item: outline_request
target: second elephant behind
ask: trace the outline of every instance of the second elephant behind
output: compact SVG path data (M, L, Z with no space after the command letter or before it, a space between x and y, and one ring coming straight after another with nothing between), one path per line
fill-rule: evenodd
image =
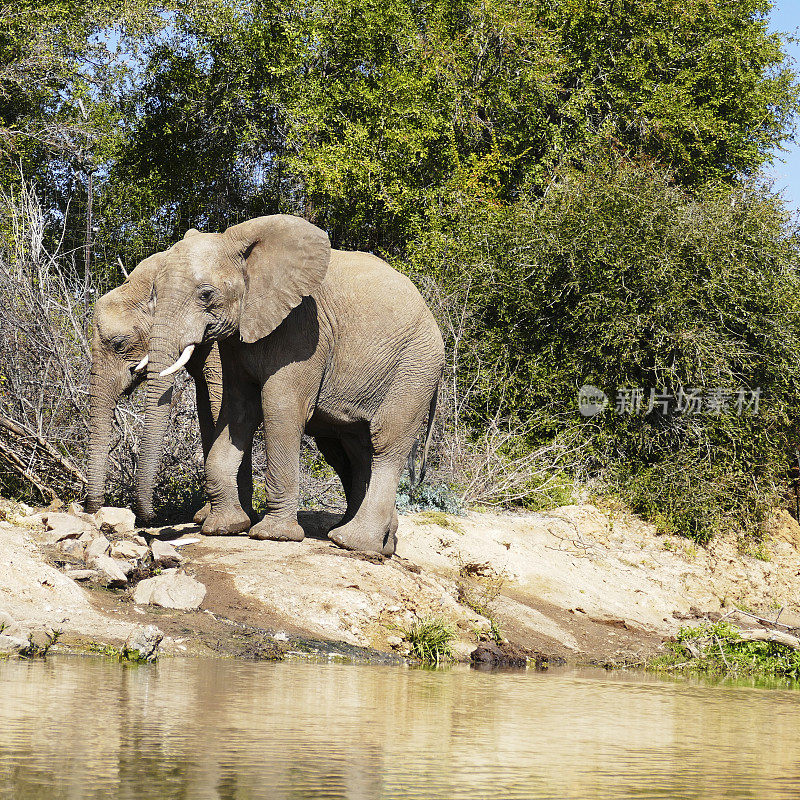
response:
M137 512L145 521L152 513L152 488L167 422L172 375L198 345L218 340L223 370L223 397L220 417L206 465L206 482L212 508L202 527L206 534L231 534L249 529L252 538L300 541L304 533L297 521L300 441L304 432L314 437L319 449L341 478L347 501L346 515L328 536L344 548L393 554L397 524L395 497L403 466L428 415L427 446L444 359L442 336L422 297L410 281L377 257L365 253L332 251L326 233L300 218L276 214L236 225L221 234L189 234L165 253L165 264L154 282L157 300L151 338L146 421L137 477ZM255 527L240 505L235 476L262 418L265 426L267 512Z

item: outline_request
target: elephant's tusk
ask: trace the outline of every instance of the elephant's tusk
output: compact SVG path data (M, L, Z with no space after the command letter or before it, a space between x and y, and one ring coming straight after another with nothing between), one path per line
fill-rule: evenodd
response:
M133 371L137 373L145 369L148 363L149 359L149 355L145 355L143 359L134 367Z
M160 373L160 377L166 377L178 371L188 362L192 355L195 348L194 344L187 346L174 364Z

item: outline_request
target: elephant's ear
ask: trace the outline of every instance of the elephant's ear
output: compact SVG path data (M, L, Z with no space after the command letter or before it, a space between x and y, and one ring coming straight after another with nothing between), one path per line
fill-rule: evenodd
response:
M122 286L126 288L127 293L142 309L146 304L151 314L154 310L154 298L153 294L156 277L166 263L167 251L163 251L154 254L141 261L131 272L127 280Z
M330 259L331 247L327 233L302 218L288 215L273 215L257 218L228 228L224 235L231 239L243 258L245 285L240 322L240 336L245 343L252 343L270 334L303 299L317 289L325 277Z

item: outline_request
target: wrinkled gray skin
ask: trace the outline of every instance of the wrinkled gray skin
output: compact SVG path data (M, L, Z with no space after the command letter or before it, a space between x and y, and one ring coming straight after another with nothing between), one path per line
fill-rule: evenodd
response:
M146 377L146 371L134 372L135 368L147 353L155 306L153 292L155 276L165 263L164 253L158 253L140 262L123 284L100 297L95 306L92 336L92 362L90 382L90 439L87 472L88 487L83 509L92 514L104 505L105 485L115 409L121 396L134 390ZM214 342L196 350L186 368L195 381L199 424L204 457L208 456L222 399L222 376L218 348ZM242 468L242 503L252 512L252 474L248 450ZM211 505L207 504L195 514L195 521L201 523L207 515Z
M304 431L315 438L319 449L341 478L347 500L347 513L328 536L343 548L393 554L397 524L395 499L401 471L425 419L429 418L426 450L444 358L443 337L414 284L379 259L366 253L332 251L326 233L298 217L274 215L235 225L221 234L193 234L173 246L165 256L167 264L155 277L156 306L150 339L147 409L137 477L137 514L144 522L151 518L153 484L161 456L174 375L162 376L188 346L218 341L224 379L220 416L206 464L206 482L212 508L202 527L205 534L231 534L249 530L252 538L300 541L304 534L297 522L300 441ZM261 420L265 425L267 514L255 527L240 503L235 478Z

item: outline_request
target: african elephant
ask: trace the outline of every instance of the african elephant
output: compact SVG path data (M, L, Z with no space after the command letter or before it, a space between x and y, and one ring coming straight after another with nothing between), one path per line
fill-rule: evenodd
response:
M92 362L90 380L90 439L87 472L87 494L83 508L90 513L97 511L104 504L105 484L115 408L122 394L132 392L144 380L154 308L153 288L156 273L163 267L165 253L158 253L140 262L123 284L100 297L95 306L92 336ZM197 349L186 368L195 381L199 424L204 458L209 454L222 397L222 377L218 348L214 342ZM241 486L243 503L252 514L252 475L249 450L242 464ZM211 506L207 505L194 516L197 523L204 520Z
M152 493L167 424L173 376L200 346L217 340L223 369L223 399L214 440L206 464L206 485L212 508L202 527L205 534L232 534L250 529L252 538L300 541L305 534L297 521L300 442L306 431L341 477L347 501L347 512L328 537L344 548L393 554L397 524L395 499L401 471L427 415L426 452L444 360L443 337L414 284L380 259L367 253L332 251L326 233L298 216L272 215L234 225L221 234L195 234L175 244L166 255L167 266L155 278L156 306L150 341L145 427L137 473L136 508L140 520L152 518ZM254 526L239 502L235 478L241 461L262 419L265 425L267 510L264 519Z

